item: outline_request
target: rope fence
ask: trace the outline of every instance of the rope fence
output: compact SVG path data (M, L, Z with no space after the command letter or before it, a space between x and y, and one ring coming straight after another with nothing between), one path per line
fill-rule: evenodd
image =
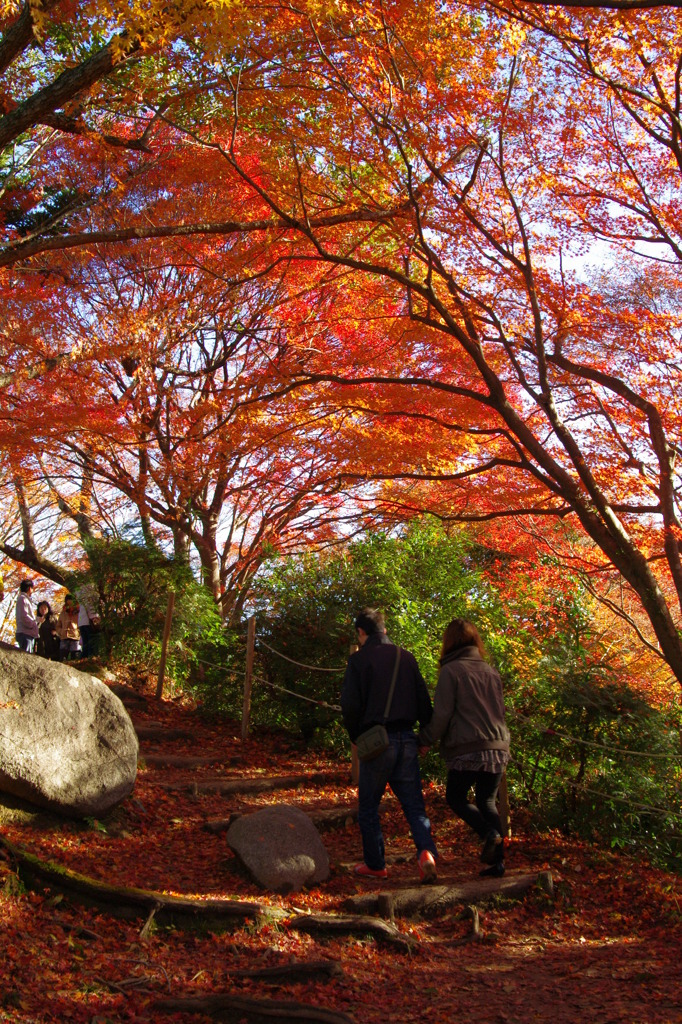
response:
M244 687L244 709L242 721L242 737L248 736L251 686L255 682L272 690L339 714L343 711L340 705L310 697L256 675L253 671L253 660L257 644L277 657L304 670L328 673L340 676L344 669L331 669L300 662L280 652L261 638L256 639L254 618L249 621L247 647L247 668ZM669 754L632 750L580 738L546 725L536 723L532 718L510 708L510 715L539 730L548 737L554 737L562 742L596 750L602 750L612 754L673 762L682 761L682 754ZM622 797L607 794L599 790L565 779L564 785L606 802L612 802L631 807L643 813L667 816L677 819L682 816L671 809L657 807ZM236 671L202 659L196 659L202 663L221 670L233 677L241 675Z
M226 666L211 662L201 658L194 659L199 663L219 670L232 677L242 678L243 673L235 669L231 669Z
M648 813L670 817L676 820L682 820L682 811L678 811L671 808L663 808L636 801L625 797L612 795L569 779L562 778L561 785L578 791L582 794L588 794L597 798L604 802L616 802ZM549 774L556 775L556 769L551 766L535 766L534 771L545 776Z
M627 756L676 761L682 761L682 754L671 754L647 752L612 746L576 737L548 726L540 726L532 719L512 709L509 714L543 731L545 735L554 736L568 743ZM298 699L340 713L342 709L339 705L317 700L259 677L253 676L253 680ZM282 653L260 638L256 638L258 646L265 648L278 657L298 667L311 671L316 671L341 675L345 670L315 666L300 662ZM232 676L240 675L236 672L202 659L197 659L201 663L225 670Z
M566 778L561 778L561 785L577 791L581 794L587 794L607 803L613 802L630 807L643 813L660 816L669 817L676 821L682 821L682 812L676 811L671 807L667 808L657 807L620 796L613 795L586 785ZM642 754L642 756L652 756L642 752L628 750L621 748L611 748L607 746L577 739L566 734L566 739L571 740L577 744L587 744L588 746L610 751L615 750L627 754ZM556 766L534 765L533 772L544 776L556 774ZM546 735L564 738L553 729L539 727ZM534 724L532 719L512 711L511 714L530 724ZM679 755L670 755L670 758L677 758ZM662 758L669 755L657 755Z
M555 736L564 741L578 745L624 755L649 759L674 760L682 761L682 754L670 754L639 751L602 744L596 742L575 737L570 734L559 731L550 726L543 727L534 722L534 720L514 710L509 710L509 714L542 730L544 735Z
M284 660L299 667L312 671L325 672L340 675L344 673L345 669L333 669L310 665L299 662L278 651L260 638L258 638L258 645L264 647Z
M340 713L342 709L340 705L330 704L324 701L320 701L295 692L279 685L254 675L252 680L270 688L298 698L299 699Z
M657 807L613 795L608 795L598 790L593 789L571 781L566 781L566 785L574 789L578 789L582 792L598 797L603 800L609 802L614 802L630 806L642 811L663 816L682 819L682 813L669 809Z

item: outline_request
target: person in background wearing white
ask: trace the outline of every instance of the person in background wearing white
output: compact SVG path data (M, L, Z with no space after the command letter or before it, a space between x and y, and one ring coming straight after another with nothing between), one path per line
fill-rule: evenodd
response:
M33 653L36 641L39 636L39 628L31 602L31 597L34 587L32 580L23 580L20 585L20 592L17 599L16 608L16 639L19 647L23 652Z
M99 630L100 618L96 611L97 603L97 594L92 586L86 585L75 592L79 603L78 624L82 645L81 658L94 657L98 652Z

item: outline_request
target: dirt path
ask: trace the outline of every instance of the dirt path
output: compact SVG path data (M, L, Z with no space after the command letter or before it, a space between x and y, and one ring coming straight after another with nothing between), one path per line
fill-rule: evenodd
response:
M493 900L479 906L481 936L471 941L471 914L456 906L437 918L396 921L413 950L407 954L361 934L332 937L292 931L275 923L258 928L248 924L222 934L146 929L140 921L121 921L94 908L82 909L50 891L25 891L7 861L2 861L0 956L6 979L0 998L0 1021L112 1024L116 1021L171 1023L203 1018L152 1009L162 999L226 993L323 1007L363 1024L426 1022L430 1024L574 1024L680 1024L682 1018L679 953L682 937L682 887L679 879L583 843L524 831L522 814L517 813L507 862L512 874L551 870L556 886L553 898L538 888L521 901ZM245 874L225 844L224 831L207 829L211 822L276 802L294 803L313 813L354 802L351 783L325 783L324 773L339 775L339 759L307 752L281 735L240 742L237 727L204 722L190 711L168 701L134 717L156 733L145 745L135 794L102 823L45 825L19 821L2 824L3 835L43 858L106 882L182 895L263 901L293 914L340 911L346 898L368 889L349 869L359 856L358 828L351 819L322 833L333 867L325 885L284 898L262 892ZM426 794L440 852L439 882L457 886L478 878L477 852L464 829L446 810L441 787L431 786ZM417 875L413 848L395 801L386 801L384 827L390 864L390 889L415 885ZM200 784L204 780L318 775L318 783L259 792L222 794ZM252 976L255 969L331 960L341 970L321 974ZM257 1021L251 1012L225 1019ZM174 739L164 739L164 729L176 729ZM190 767L181 758L201 761Z

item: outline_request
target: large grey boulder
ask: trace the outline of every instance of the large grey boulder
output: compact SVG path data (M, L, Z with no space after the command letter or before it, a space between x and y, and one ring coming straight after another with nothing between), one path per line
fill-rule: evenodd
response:
M329 857L318 832L308 815L298 808L288 805L275 805L239 817L231 825L226 836L228 844L257 882L265 888L280 893L286 893L298 890L304 886L324 881L329 877Z
M138 741L131 721L121 701L98 679L74 668L71 663L61 664L17 651L0 650L0 791L19 797L35 805L68 816L99 816L108 811L132 791L137 773Z

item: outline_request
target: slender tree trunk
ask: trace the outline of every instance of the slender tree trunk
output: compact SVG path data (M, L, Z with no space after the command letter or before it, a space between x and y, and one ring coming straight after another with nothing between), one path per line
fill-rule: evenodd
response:
M174 525L172 528L173 535L174 557L177 563L183 565L189 565L190 561L190 540L188 531L179 525Z
M212 595L216 603L220 603L221 597L220 564L216 544L217 524L212 516L202 519L202 533L193 539L200 558L203 583Z

